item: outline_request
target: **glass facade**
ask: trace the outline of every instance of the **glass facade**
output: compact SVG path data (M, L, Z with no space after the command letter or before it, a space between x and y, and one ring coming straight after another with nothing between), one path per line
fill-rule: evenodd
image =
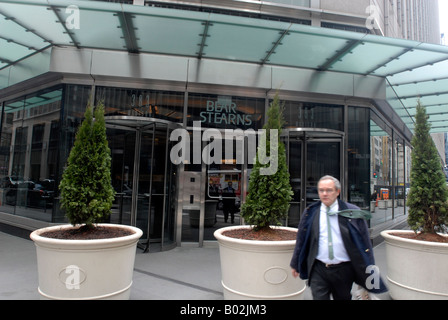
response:
M370 180L371 174L370 161L371 155L369 145L370 147L370 109L350 106L348 109L348 148L347 152L348 162L348 201L364 209L370 208L370 198L371 194L370 187Z
M167 246L183 241L214 240L213 231L229 223L232 218L225 202L232 202L235 224L240 223L239 209L245 197L251 166L247 159L250 141L245 133L261 129L264 123L266 108L272 100L264 96L250 97L205 93L63 84L3 102L1 120L0 170L1 175L0 196L2 212L48 222L66 222L64 214L59 208L57 188L78 127L82 122L86 106L94 91L96 102L103 101L105 105L108 137L112 155L112 182L117 193L110 222L136 225L145 231L143 239L148 247L151 242L162 242ZM282 100L286 122L282 137L286 147L294 195L286 225L297 226L303 207L317 199L316 184L321 175L330 174L340 179L344 188L342 196L348 201L372 212L371 228L406 214L406 196L409 185L410 147L378 113L370 107L288 100ZM191 160L179 165L170 161L170 152L177 142L169 138L175 128L189 129ZM209 147L214 138L201 136L207 128L222 133L221 149L225 151L211 163L205 163L203 157L208 152L208 157L219 156ZM200 153L201 163L193 163L197 147L192 126L196 120L201 124ZM226 137L224 133L233 128L234 136ZM234 189L232 194L224 192L230 186Z
M404 140L397 137L393 130L374 112L368 108L349 107L348 140L348 159L349 201L364 209L372 211L372 218L370 223L372 227L406 214L405 200L409 186L410 166L410 147L405 144Z
M58 156L60 133L60 120L62 105L63 90L61 86L45 90L10 101L6 101L3 106L2 118L1 147L1 187L0 192L1 210L8 213L49 222L53 221L52 213L54 206L58 172Z
M312 103L289 101L284 101L285 128L295 128L299 127L306 128L323 128L344 131L344 109L342 105L335 105L319 103Z
M372 216L369 226L375 226L398 217L398 216L406 214L405 202L407 193L406 191L409 186L409 175L410 169L409 152L410 148L405 144L404 140L399 138L391 127L384 122L376 113L369 109L352 107L349 113L349 146L348 150L349 166L348 170L349 178L349 201L365 209L370 209Z
M103 100L106 107L105 116L133 116L168 120L174 122L182 122L183 118L184 93L148 90L124 89L120 88L97 87L96 90L96 101Z

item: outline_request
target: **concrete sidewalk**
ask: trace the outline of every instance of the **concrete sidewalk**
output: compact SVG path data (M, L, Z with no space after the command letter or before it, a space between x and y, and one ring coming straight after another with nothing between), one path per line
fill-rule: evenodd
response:
M194 247L190 245L179 247L166 252L144 253L137 249L132 290L131 295L131 300L223 300L219 252L217 244L208 244L202 248ZM0 232L0 300L36 300L40 299L37 289L38 285L36 255L34 243L30 240ZM383 279L386 280L387 271L386 266L385 246L384 242L374 247L374 251L377 265L380 269ZM312 300L310 291L307 287L304 300ZM386 293L378 296L381 300L389 300L390 296Z

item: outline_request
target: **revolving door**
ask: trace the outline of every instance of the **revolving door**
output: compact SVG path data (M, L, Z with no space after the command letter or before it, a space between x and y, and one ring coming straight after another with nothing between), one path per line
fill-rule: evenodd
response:
M175 246L175 210L177 186L177 166L173 165L169 157L171 146L169 135L179 125L158 119L124 116L111 116L106 118L108 139L112 157L112 182L116 192L116 197L111 218L111 223L128 224L139 228L144 232L139 245L146 253L148 251L153 244L155 249L165 250Z

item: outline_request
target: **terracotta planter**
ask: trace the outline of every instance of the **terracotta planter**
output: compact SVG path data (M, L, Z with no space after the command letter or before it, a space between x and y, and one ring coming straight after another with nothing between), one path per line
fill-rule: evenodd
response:
M387 278L389 286L389 292L392 298L397 300L406 299L404 300L448 299L448 243L443 243L423 241L408 239L393 235L391 234L408 234L414 232L407 230L388 230L380 233L385 238L386 246L387 272Z
M132 235L116 238L96 240L65 240L55 239L39 236L44 232L53 230L73 228L71 225L55 226L36 230L29 235L36 245L39 286L38 290L42 299L129 299L132 280L137 243L142 234L140 229L125 225L99 224L103 226L110 226L123 228L133 231Z
M222 280L225 300L264 299L302 299L306 288L305 282L298 278L294 278L291 273L290 263L295 245L296 240L284 241L264 241L244 240L228 237L223 235L224 231L241 228L251 228L248 226L234 226L219 229L213 233L219 244L221 264ZM279 227L286 230L298 231L294 228Z

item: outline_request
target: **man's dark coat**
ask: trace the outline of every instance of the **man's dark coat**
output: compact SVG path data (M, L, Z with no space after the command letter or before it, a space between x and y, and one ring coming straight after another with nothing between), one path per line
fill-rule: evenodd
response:
M379 271L378 268L373 268L375 264L373 250L366 221L358 217L354 218L348 217L346 213L344 216L338 214L338 220L342 238L353 267L355 271L355 282L363 287L370 292L375 293L382 293L387 291L387 288L380 276L374 273ZM310 278L310 274L318 252L319 230L319 222L321 202L319 201L306 208L302 216L299 224L296 245L290 266L299 273L301 279L305 280ZM338 199L339 207L339 211L352 209L357 210L361 209L351 204Z

